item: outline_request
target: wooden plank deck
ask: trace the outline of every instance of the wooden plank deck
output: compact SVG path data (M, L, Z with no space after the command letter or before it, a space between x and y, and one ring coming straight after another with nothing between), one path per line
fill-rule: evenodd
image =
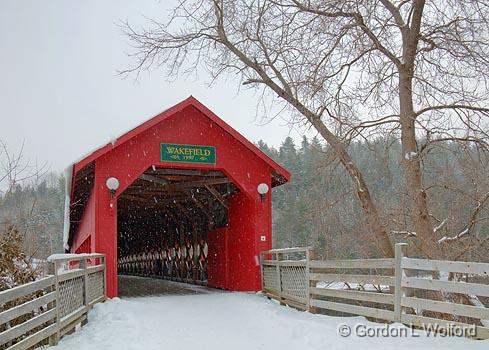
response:
M218 290L211 288L192 284L153 278L123 275L118 275L119 291L119 296L123 298L132 297L154 296L163 295L183 295L206 294L215 292Z

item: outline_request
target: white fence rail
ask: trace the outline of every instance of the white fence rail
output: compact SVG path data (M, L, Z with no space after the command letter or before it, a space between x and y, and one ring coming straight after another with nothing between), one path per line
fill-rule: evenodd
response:
M480 281L489 277L489 264L483 263L447 261L409 258L405 256L406 244L397 244L395 258L379 259L333 260L313 260L313 251L309 248L278 249L262 252L261 256L262 276L262 289L268 296L276 299L285 304L312 312L331 311L367 317L392 322L398 322L417 327L429 327L434 324L440 330L450 331L454 326L465 327L470 325L476 338L485 339L489 338L489 310L481 302L469 303L481 297L489 297L489 285ZM469 275L474 280L470 282L466 281Z
M0 292L0 349L27 349L47 343L54 346L62 336L73 331L77 325L86 323L88 312L93 305L105 300L106 291L105 274L105 256L101 254L82 254L77 256L73 255L54 257L48 261L48 276L33 282Z
M264 292L286 304L303 309L307 309L308 299L308 290L306 287L308 284L308 279L306 266L311 257L309 255L311 250L308 248L289 248L285 249L270 250L261 254L262 276L262 288Z

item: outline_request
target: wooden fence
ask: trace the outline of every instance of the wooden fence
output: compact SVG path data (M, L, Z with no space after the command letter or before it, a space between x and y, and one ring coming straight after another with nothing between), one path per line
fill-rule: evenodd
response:
M326 312L331 311L354 315L359 315L378 320L403 323L415 327L424 328L433 326L439 330L451 331L455 327L472 327L475 337L481 339L489 339L489 310L479 301L479 297L489 297L489 286L480 281L489 278L489 263L483 263L446 261L409 258L405 256L406 244L396 244L395 258L344 260L313 260L313 251L309 248L300 248L278 249L262 252L261 259L263 292L284 304L312 312ZM469 304L467 300L478 301Z
M27 349L47 343L54 346L62 336L75 330L76 326L85 324L89 310L97 303L105 300L106 291L105 264L105 256L101 254L82 254L78 256L70 255L54 257L48 260L48 275L42 279L0 292L0 349Z

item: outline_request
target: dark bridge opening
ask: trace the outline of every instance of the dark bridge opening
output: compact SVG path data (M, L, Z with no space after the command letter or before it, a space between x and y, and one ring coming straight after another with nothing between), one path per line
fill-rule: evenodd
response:
M206 285L208 280L209 232L227 226L228 220L228 197L238 192L238 188L220 171L207 170L160 168L150 167L119 196L117 205L118 249L118 270L120 275L128 275L157 278L196 284ZM119 278L119 283L133 283L135 279ZM130 295L130 287L121 285L120 288Z

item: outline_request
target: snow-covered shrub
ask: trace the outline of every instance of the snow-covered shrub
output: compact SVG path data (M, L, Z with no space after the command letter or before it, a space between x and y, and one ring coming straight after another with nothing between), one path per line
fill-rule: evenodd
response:
M24 239L24 235L13 225L6 225L0 232L0 291L12 288L19 285L34 281L39 275L38 270L33 267L23 251ZM5 304L0 305L0 312L24 303L43 294L39 292L9 302ZM6 324L0 325L0 332L15 326L35 316L39 312L37 311L22 316L15 319ZM5 346L0 346L0 350L4 349L8 344L3 345ZM35 328L31 333L38 331Z
M22 233L13 225L7 225L0 233L0 291L4 290L26 283L33 281L38 275L37 270L33 267L23 251L24 237Z

